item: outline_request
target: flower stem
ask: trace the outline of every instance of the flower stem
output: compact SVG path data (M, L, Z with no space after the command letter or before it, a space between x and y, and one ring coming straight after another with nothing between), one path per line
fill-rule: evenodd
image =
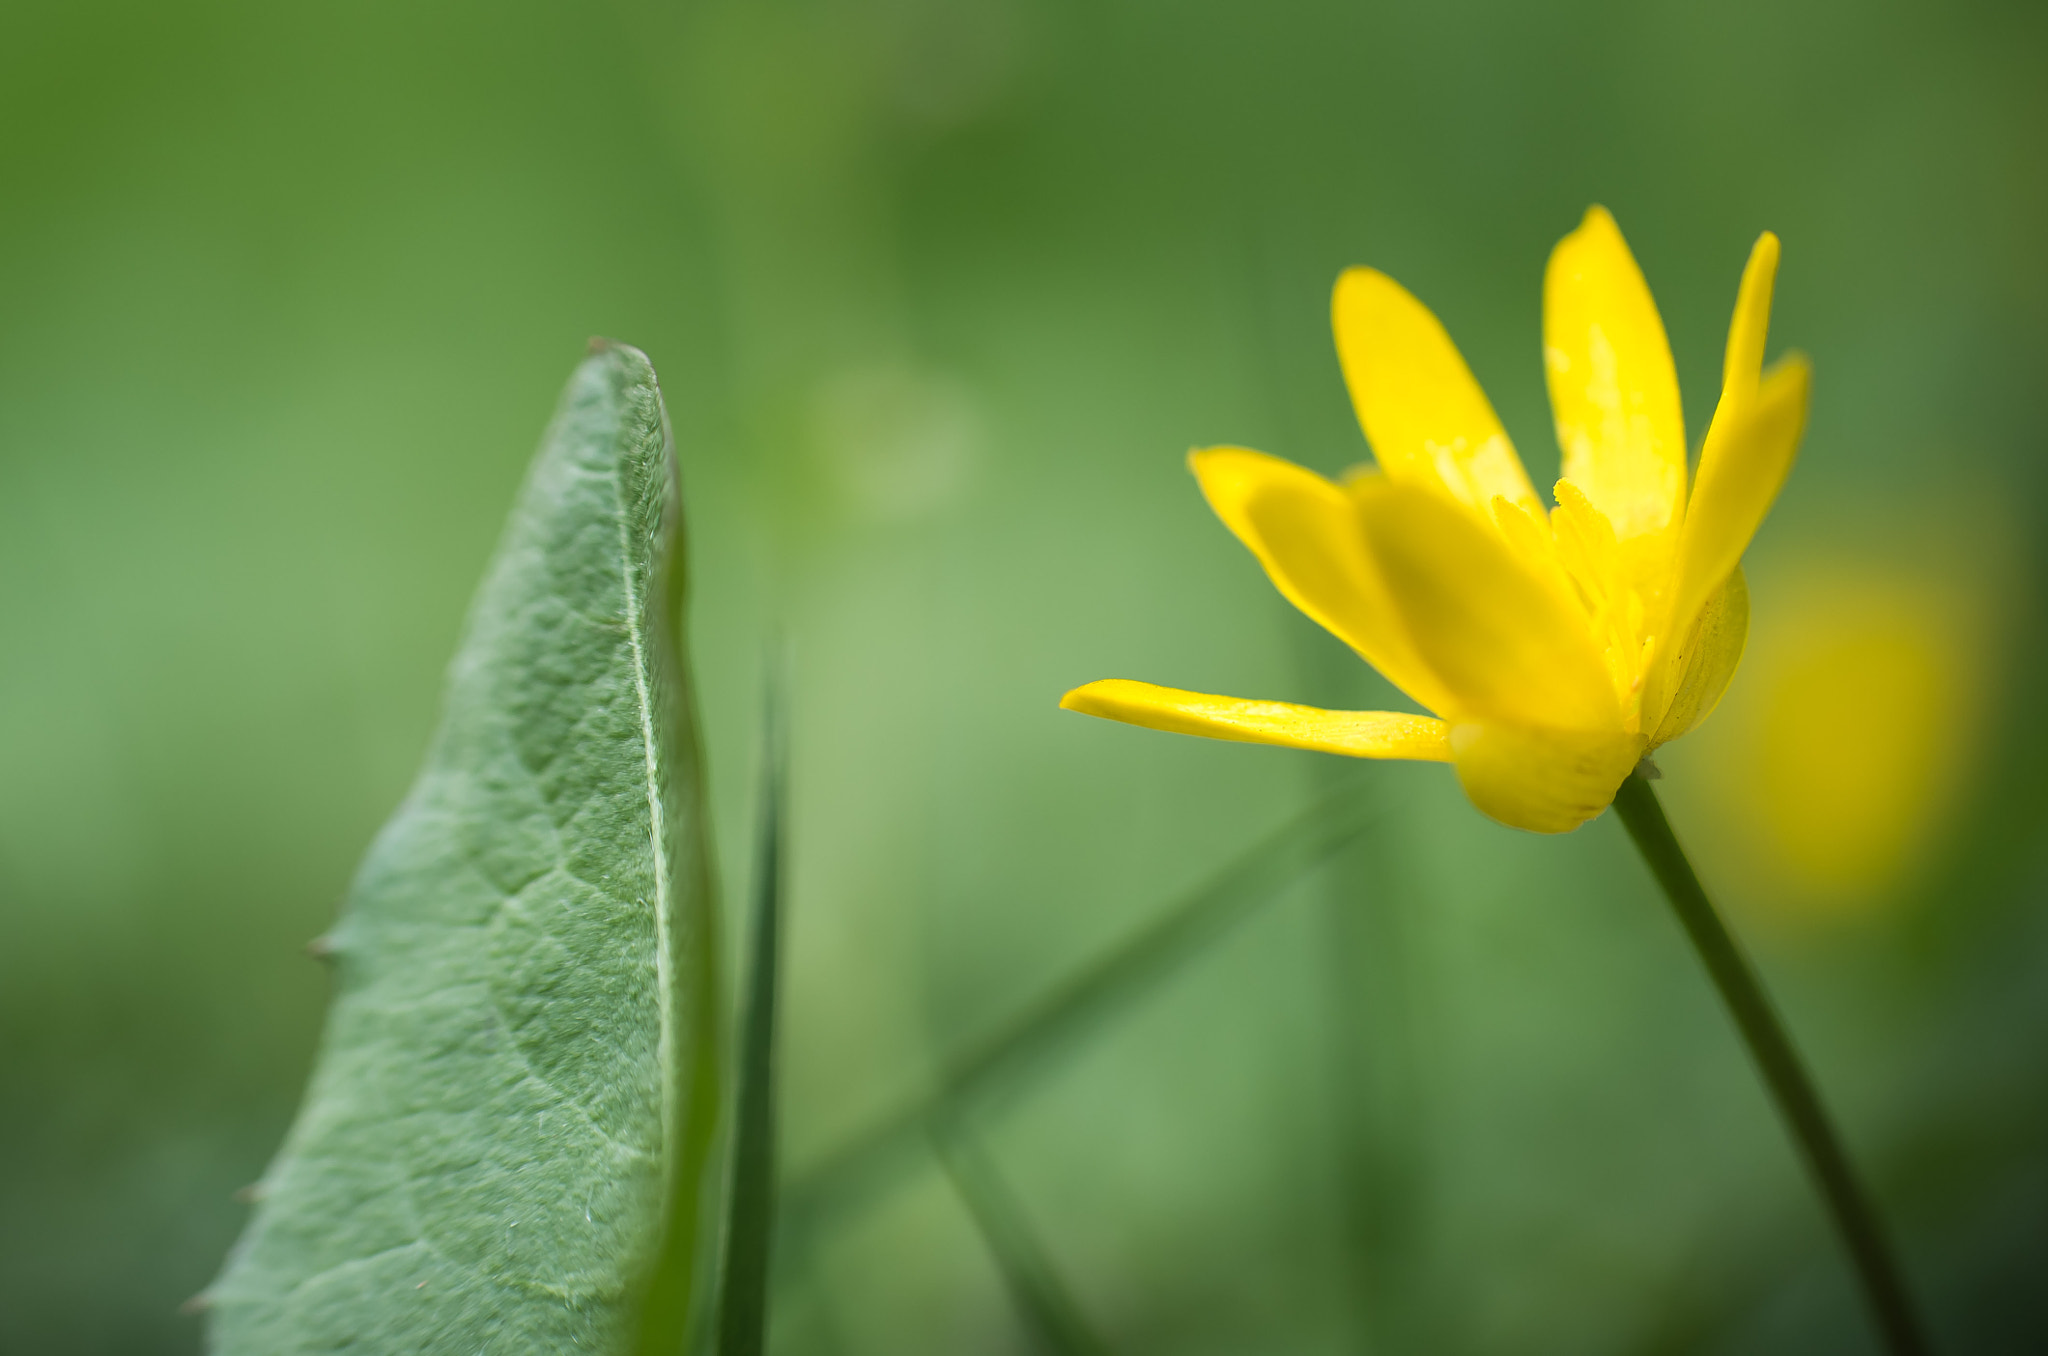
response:
M1677 840L1649 781L1634 773L1624 781L1614 801L1616 811L1672 905L1730 1011L1817 1184L1854 1265L1879 1329L1892 1356L1926 1356L1931 1351L1882 1228L1808 1075L1746 956L1715 910Z

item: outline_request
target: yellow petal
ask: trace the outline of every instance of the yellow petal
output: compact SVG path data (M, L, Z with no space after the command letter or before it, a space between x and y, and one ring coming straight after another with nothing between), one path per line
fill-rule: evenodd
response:
M1491 506L1493 519L1504 540L1525 569L1533 573L1560 597L1568 599L1580 597L1577 586L1564 566L1551 522L1539 506L1533 511L1497 496Z
M1678 584L1672 615L1672 633L1685 635L1707 599L1729 577L1785 481L1804 430L1810 394L1811 369L1804 357L1793 355L1763 378L1756 399L1724 428L1719 425L1706 443L1681 538Z
M1190 463L1213 510L1260 561L1275 586L1296 607L1344 641L1417 703L1437 711L1445 699L1444 687L1417 657L1367 550L1350 493L1325 478L1277 457L1225 446L1191 453Z
M1745 405L1755 398L1759 385L1780 248L1778 237L1767 231L1756 241L1744 271L1725 351L1722 404L1715 413L1717 422L1728 407Z
M1650 749L1686 734L1712 713L1738 667L1746 642L1749 617L1749 594L1739 566L1704 606L1688 640L1671 662L1677 676L1675 693L1649 744Z
M1626 584L1619 550L1610 521L1593 507L1582 490L1568 479L1560 479L1553 489L1557 504L1551 516L1553 538L1560 562L1576 581L1589 605L1596 610L1607 607Z
M1570 732L1532 729L1498 722L1476 723L1459 722L1450 729L1450 744L1459 781L1475 806L1490 817L1509 826L1542 833L1565 833L1601 812L1639 759L1643 745L1640 736L1617 732Z
M1488 400L1437 318L1399 284L1373 269L1352 268L1340 276L1333 297L1333 326L1341 365L1360 422L1381 469L1394 481L1438 488L1484 516L1496 495L1533 509L1540 506L1531 483Z
M1539 505L1534 508L1514 503L1502 496L1495 496L1489 506L1491 518L1509 547L1528 567L1547 574L1559 569L1555 544L1549 521Z
M1563 456L1562 470L1608 518L1622 540L1663 530L1679 520L1685 490L1686 448L1678 387L1665 330L1642 275L1611 216L1597 205L1553 251L1545 276L1544 341L1549 392Z
M1367 758L1450 762L1447 727L1442 721L1405 713L1326 710L1281 702L1249 700L1191 692L1127 680L1101 680L1066 693L1061 708L1155 729L1233 741L1278 745Z
M1501 538L1438 493L1383 481L1354 489L1370 550L1417 653L1448 691L1450 706L1431 706L1447 716L1505 720L1514 724L1584 730L1619 728L1619 710L1613 688L1579 606L1520 563Z
M1713 600L1730 587L1742 588L1742 629L1734 635L1722 687L1732 674L1746 631L1747 595L1734 566L1782 483L1803 426L1805 393L1774 385L1773 410L1760 413L1763 390L1761 370L1780 248L1777 238L1767 231L1756 241L1745 267L1726 344L1722 393L1706 437L1679 547L1666 628L1671 635L1708 638L1716 625ZM1649 675L1645 699L1646 715L1668 702L1669 711L1657 724L1653 745L1676 737L1705 717L1719 697L1720 686L1707 693L1686 691L1704 679L1688 668L1698 658L1667 654ZM1806 382L1802 361L1788 366L1778 380Z

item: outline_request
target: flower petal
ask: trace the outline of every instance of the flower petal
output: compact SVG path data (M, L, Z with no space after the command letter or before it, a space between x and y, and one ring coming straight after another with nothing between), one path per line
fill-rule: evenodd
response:
M1448 727L1441 721L1408 713L1333 711L1281 702L1249 700L1191 692L1127 680L1101 680L1066 693L1061 708L1155 729L1233 741L1279 745L1358 757L1449 762Z
M1495 496L1540 512L1540 503L1522 465L1487 398L1437 318L1398 283L1373 269L1353 267L1340 276L1333 295L1333 325L1340 362L1361 424L1381 469L1392 481L1438 487L1485 517Z
M1451 728L1450 743L1459 781L1477 809L1503 824L1540 833L1567 832L1602 812L1641 756L1642 737L1619 732L1571 732L1531 729L1506 723L1459 723Z
M1672 613L1672 634L1686 634L1708 598L1730 576L1786 479L1804 430L1810 397L1811 369L1804 357L1794 354L1764 377L1754 401L1724 427L1719 422L1705 446L1681 538L1678 582Z
M1665 331L1643 276L1610 214L1597 205L1553 251L1545 276L1544 339L1549 392L1563 457L1562 470L1607 517L1622 540L1663 530L1678 522L1685 492L1686 446L1677 380Z
M1496 534L1436 492L1381 480L1353 488L1369 547L1417 653L1448 690L1450 706L1431 706L1448 717L1495 719L1522 725L1582 730L1618 730L1620 717L1615 690L1577 604L1519 562Z
M1279 458L1239 448L1221 447L1191 453L1190 463L1213 510L1258 559L1279 591L1300 610L1348 644L1406 694L1431 710L1440 710L1446 694L1442 684L1417 657L1366 546L1350 493L1323 477Z
M1643 700L1646 728L1654 729L1652 748L1683 733L1709 714L1738 661L1746 632L1747 594L1743 588L1741 628L1734 634L1725 674L1711 692L1692 689L1706 678L1691 669L1697 661L1694 645L1718 624L1713 617L1714 599L1731 587L1742 588L1738 571L1721 578L1724 563L1731 569L1756 524L1751 522L1730 556L1723 541L1716 551L1704 544L1728 509L1727 473L1744 459L1740 450L1730 459L1730 438L1754 439L1751 421L1761 394L1761 368L1780 247L1777 238L1767 231L1755 242L1743 273L1725 350L1722 393L1706 437L1668 594L1662 633L1686 639L1686 654L1665 647L1647 675Z
M1725 350L1722 397L1714 419L1720 420L1723 410L1753 402L1758 392L1780 248L1778 238L1768 231L1759 237L1746 264Z
M1675 693L1648 745L1651 750L1687 733L1711 714L1737 669L1746 643L1749 617L1749 594L1739 566L1705 605L1684 647L1671 662L1678 675Z

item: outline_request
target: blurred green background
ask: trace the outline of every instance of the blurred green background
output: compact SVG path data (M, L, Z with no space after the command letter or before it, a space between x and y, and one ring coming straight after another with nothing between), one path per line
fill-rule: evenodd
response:
M616 0L613 4L13 0L0 9L0 1351L188 1353L201 1329L177 1307L213 1275L298 1098L327 994L305 955L420 755L466 601L560 384L592 333L644 346L670 396L691 518L697 653L729 888L743 885L762 641L779 624L796 653L796 829L785 1150L797 1174L930 1077L938 1059L1106 949L1333 787L1375 802L1372 830L981 1113L975 1131L1089 1319L1116 1353L1872 1351L1838 1251L1725 1018L1611 815L1562 840L1505 831L1470 810L1446 772L1172 738L1056 713L1059 692L1097 676L1349 706L1396 700L1376 677L1284 604L1203 506L1180 460L1190 445L1237 441L1332 472L1365 456L1327 339L1327 288L1347 263L1382 267L1439 311L1542 484L1556 472L1537 343L1543 258L1594 200L1616 211L1664 311L1695 437L1704 429L1740 263L1761 228L1786 241L1773 346L1811 351L1820 375L1807 449L1748 566L1757 612L1749 659L1723 712L1663 760L1672 815L1759 958L1880 1195L1948 1353L2038 1351L2048 1320L2048 889L2040 612L2048 376L2048 8L2024 3L1076 3L1072 0ZM1034 1340L947 1179L919 1161L785 1249L774 1346L789 1353L1026 1352Z

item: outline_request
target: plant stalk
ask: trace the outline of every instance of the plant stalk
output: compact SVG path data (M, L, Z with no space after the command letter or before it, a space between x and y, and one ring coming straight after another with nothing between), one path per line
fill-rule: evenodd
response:
M1636 772L1625 779L1614 800L1615 809L1670 902L1719 991L1810 1170L1850 1256L1878 1328L1892 1356L1928 1356L1931 1351L1886 1236L1812 1082L1749 961L1714 908L1677 839L1649 782Z

